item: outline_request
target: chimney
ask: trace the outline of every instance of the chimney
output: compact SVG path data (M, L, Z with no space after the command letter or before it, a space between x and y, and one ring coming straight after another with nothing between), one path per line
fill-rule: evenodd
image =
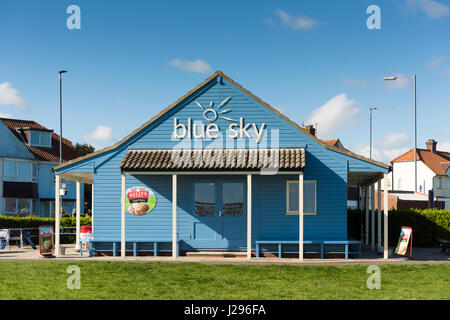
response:
M312 126L314 125L307 125L305 128L306 131L310 134L314 136L316 135L316 129Z
M427 150L428 150L435 154L436 153L436 149L437 143L434 139L428 139L430 140L426 141Z

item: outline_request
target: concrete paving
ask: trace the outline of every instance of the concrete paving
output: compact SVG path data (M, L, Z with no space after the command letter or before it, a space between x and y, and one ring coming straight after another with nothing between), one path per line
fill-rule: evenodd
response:
M138 257L128 256L124 258L108 256L96 257L89 257L86 253L82 256L74 250L74 245L63 245L65 254L55 258L44 258L40 256L38 250L34 250L27 246L20 248L16 246L11 246L9 252L6 248L0 251L0 261L61 261L65 262L74 261L104 261L127 262L161 262L184 263L223 264L233 264L240 265L244 264L259 265L365 265L390 264L425 264L450 263L450 255L447 253L441 253L439 248L413 248L413 257L411 259L393 254L393 248L390 248L390 258L386 260L375 252L363 252L362 258L354 259L305 259L299 262L298 258L253 258L249 260L244 258L193 257L187 257L183 256L175 259L171 257L166 257L140 256Z

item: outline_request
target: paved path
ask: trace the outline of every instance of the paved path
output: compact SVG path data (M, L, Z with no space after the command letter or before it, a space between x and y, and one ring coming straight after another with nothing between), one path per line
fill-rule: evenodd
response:
M302 262L295 258L284 258L280 259L274 258L253 258L249 260L242 258L191 257L181 257L174 259L171 257L161 257L145 256L137 257L127 256L126 258L106 256L104 257L88 257L87 254L83 256L73 250L73 246L65 246L65 255L52 259L44 258L40 257L38 250L34 250L29 247L19 248L15 246L11 246L10 251L6 249L0 251L0 261L45 261L45 260L70 262L68 261L90 261L143 262L201 263L208 264L241 264L264 265L274 264L279 265L362 265L385 264L423 264L450 263L450 255L441 253L439 248L413 248L413 259L410 259L392 254L388 260L383 260L380 256L373 252L363 252L363 257L360 259L306 259ZM390 252L394 251L391 248Z

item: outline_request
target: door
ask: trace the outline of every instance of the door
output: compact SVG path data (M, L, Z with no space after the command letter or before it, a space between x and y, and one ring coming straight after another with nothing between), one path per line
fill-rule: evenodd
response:
M227 178L223 180L210 179L197 181L193 183L192 232L192 237L191 246L197 249L241 250L245 248L246 238L246 220L244 215L246 211L245 194L246 187L243 178L231 179Z

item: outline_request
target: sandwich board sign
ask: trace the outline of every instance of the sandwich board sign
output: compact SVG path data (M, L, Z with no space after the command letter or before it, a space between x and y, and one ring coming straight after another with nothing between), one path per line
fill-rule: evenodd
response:
M412 254L412 228L403 226L401 230L401 231L397 247L395 251L396 254L406 256L406 253L408 248L408 244L410 244L409 258Z
M49 225L45 226L40 226L39 229L39 251L42 256L53 256L54 250L54 236L53 227L52 225Z

